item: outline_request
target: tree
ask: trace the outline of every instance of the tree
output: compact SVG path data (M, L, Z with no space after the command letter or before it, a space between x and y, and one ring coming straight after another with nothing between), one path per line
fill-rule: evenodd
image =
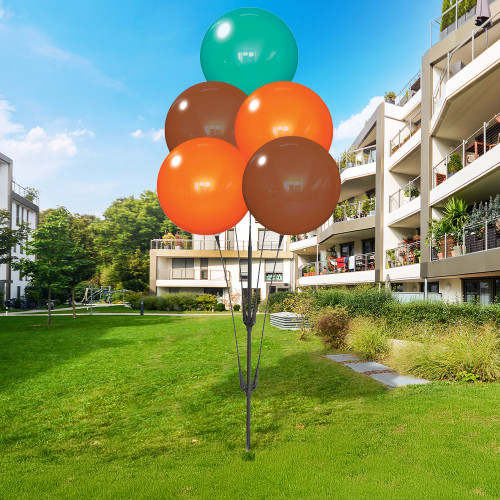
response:
M46 213L42 222L32 235L32 240L28 242L26 249L26 255L36 255L36 260L21 259L15 266L31 279L32 284L48 287L48 309L47 326L51 321L51 292L54 285L68 286L68 277L71 273L75 254L75 246L71 240L69 231L71 215L63 206Z
M17 229L12 229L10 224L11 214L8 210L0 210L0 264L11 264L16 259L11 254L11 250L14 246L19 245L26 241L30 232L28 224L24 222L19 225Z
M134 291L144 291L148 289L149 285L149 257L143 253L138 248L132 256L124 257L117 261L113 267L111 275L113 282L120 283L123 288Z
M67 270L67 280L68 284L71 288L71 298L73 313L73 318L76 318L75 295L75 287L83 281L90 279L96 272L98 256L93 236L90 230L91 223L95 221L96 216L76 214L70 217L69 235L71 242L71 252L72 254L71 265Z

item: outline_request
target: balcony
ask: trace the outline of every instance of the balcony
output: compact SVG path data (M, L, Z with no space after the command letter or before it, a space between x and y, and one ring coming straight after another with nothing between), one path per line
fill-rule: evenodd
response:
M344 151L340 157L336 159L341 175L346 169L353 168L359 166L365 165L376 162L376 145L371 146L355 150Z
M500 144L500 113L497 113L466 139L462 140L461 144L451 151L446 157L433 167L433 172L432 179L434 188L446 181L456 173L472 164L486 153L495 147Z
M316 235L312 236L307 234L308 235L302 235L292 236L292 241L290 244L290 251L295 252L302 250L305 250L311 248L316 248L318 240Z
M420 187L421 180L421 176L419 176L401 188L389 197L389 212L392 212L409 203L420 196L421 186Z
M326 261L318 261L318 270L316 270L316 261L302 265L298 270L298 282L299 286L315 285L344 284L371 282L375 280L375 253L369 253L337 258L331 257Z
M150 246L150 250L177 250L214 251L218 251L219 249L216 240L189 239L152 239ZM238 241L220 240L221 251L235 251L246 252L248 249L248 241ZM278 250L278 241L266 241L262 242L256 241L252 241L252 251L265 250ZM285 250L285 238L283 240L280 250Z
M394 103L398 106L402 107L408 103L421 89L421 71L419 70L410 80L397 95Z
M12 186L11 188L13 193L15 193L24 198L32 203L37 206L39 205L39 195L37 189L27 187L23 187L13 180L12 181Z
M386 266L385 275L391 280L396 281L418 279L420 278L420 241L409 241L409 240L398 245L397 247L386 250Z
M442 62L438 62L435 67L436 75L436 84L433 91L432 108L433 117L431 131L434 131L437 120L442 111L444 104L472 82L479 76L483 77L492 68L498 63L498 54L493 51L488 51L500 38L500 12L493 13L490 22L478 27L472 26L472 33L466 37L452 50L448 52Z
M459 234L446 234L438 240L433 239L431 243L431 261L443 260L479 252L486 252L500 248L500 217L488 220L486 219L482 222L465 226Z
M365 218L366 217L375 215L375 206L376 198L367 198L363 200L356 200L351 203L345 202L339 203L335 209L334 214L321 226L320 231L323 232L336 223L352 220Z
M413 115L398 132L390 141L390 156L394 155L395 152L399 150L420 130L421 126L421 111L419 108L418 112ZM414 148L408 148L408 152ZM417 144L420 142L419 140Z

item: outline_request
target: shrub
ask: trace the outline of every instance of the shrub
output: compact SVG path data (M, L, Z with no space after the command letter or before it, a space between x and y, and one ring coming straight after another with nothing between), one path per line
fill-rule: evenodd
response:
M226 308L224 304L222 303L217 303L217 305L215 307L215 311L219 312L226 311Z
M334 307L326 307L316 312L311 319L311 327L315 333L319 335L325 344L335 349L339 349L344 346L349 327L349 318L347 310L345 307L336 306Z
M240 306L239 304L235 304L233 307L233 310L236 312L240 311Z
M364 359L376 359L380 356L388 352L389 346L387 335L382 326L369 318L357 318L353 323L347 340L347 344L349 348L357 353Z
M474 375L479 380L500 380L500 346L498 333L494 328L487 326L478 331L477 327L462 327L450 329L447 335L419 344L410 345L394 353L392 365L398 370L430 379L456 379L461 380L465 379L472 380Z
M200 307L204 310L211 310L216 307L217 303L217 299L218 300L216 296L211 294L203 294L199 296L196 299Z
M133 294L129 301L134 309L139 309L141 300L144 301L144 308L147 310L183 311L190 310L196 310L198 306L197 299L197 295L188 293L167 294L159 296L141 296L138 292L137 294Z
M270 312L282 312L284 311L283 307L283 303L285 299L294 296L298 295L296 292L283 291L279 292L271 293L267 299L269 303L268 310ZM266 306L266 302L265 300L260 303L259 310L264 311Z

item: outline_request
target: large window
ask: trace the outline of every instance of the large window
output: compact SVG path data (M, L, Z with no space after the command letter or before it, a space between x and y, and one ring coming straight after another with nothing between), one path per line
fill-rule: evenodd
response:
M240 264L240 280L245 281L248 279L248 260L246 259L241 259Z
M208 258L201 258L200 261L200 279L202 279L207 280L209 276L208 275Z
M427 285L427 292L430 293L439 293L439 282L435 281L437 282L428 282ZM425 281L424 283L420 283L420 292L424 292L425 290Z
M172 279L194 279L194 258L173 258L172 261Z
M365 254L370 253L374 253L375 251L375 240L376 239L372 238L371 239L367 239L362 241L362 253Z
M464 280L464 301L471 303L490 304L496 301L500 301L500 280L495 278L488 279L487 277L483 279L470 279Z
M340 256L343 257L349 257L354 255L354 242L347 242L349 243L344 243L340 245L340 252L341 252Z
M283 281L283 260L277 260L275 265L275 259L265 259L265 281L271 281L275 282L279 281ZM274 274L272 273L274 269Z

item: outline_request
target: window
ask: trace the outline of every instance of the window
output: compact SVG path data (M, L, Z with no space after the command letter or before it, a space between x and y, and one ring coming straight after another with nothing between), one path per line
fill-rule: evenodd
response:
M476 280L464 280L464 301L471 303L490 304L500 295L498 285L499 280L487 279L480 279Z
M200 279L205 280L209 279L208 278L208 258L201 258L200 261Z
M226 233L226 250L235 250L235 229L233 228L229 229Z
M204 293L214 295L218 297L222 297L223 295L223 288L204 288Z
M20 207L17 203L16 205L16 224L19 225L20 221Z
M271 259L265 259L265 281L283 281L283 260L277 260L275 265L275 260ZM274 274L272 273L274 269Z
M371 198L375 198L375 195L376 191L374 187L373 189L366 191L366 196L371 199Z
M347 242L349 243L344 243L340 245L340 256L343 257L349 257L354 255L354 242Z
M279 234L272 231L260 228L258 231L258 238L259 244L258 248L268 250L277 250L280 236Z
M374 253L375 251L375 239L373 238L371 239L367 239L362 241L362 253L365 254L370 253Z
M21 286L17 286L17 299L20 300L21 298Z
M172 279L194 279L194 258L173 258L172 261Z
M241 259L240 264L240 280L245 281L248 279L248 260L246 259Z
M427 285L427 292L430 293L439 293L439 282L435 281L437 282L428 282ZM420 283L420 292L424 292L425 290L425 283Z

